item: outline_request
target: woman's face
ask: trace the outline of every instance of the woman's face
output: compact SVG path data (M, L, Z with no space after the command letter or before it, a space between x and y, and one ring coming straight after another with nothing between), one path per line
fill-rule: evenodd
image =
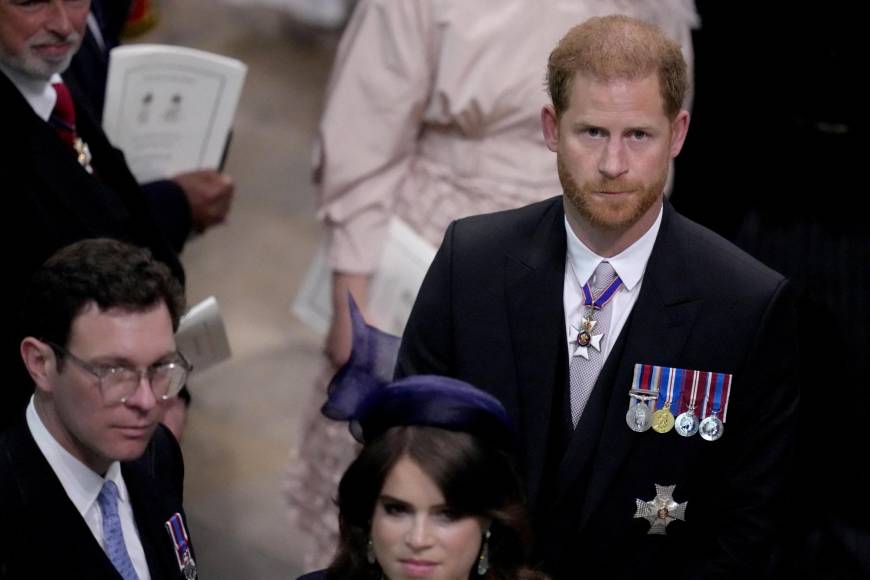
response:
M441 491L433 480L412 460L406 456L398 461L388 475L376 504L372 520L371 537L378 563L389 580L400 580L424 578L428 580L467 580L480 552L482 537L486 524L483 518L472 516L458 516L451 512Z

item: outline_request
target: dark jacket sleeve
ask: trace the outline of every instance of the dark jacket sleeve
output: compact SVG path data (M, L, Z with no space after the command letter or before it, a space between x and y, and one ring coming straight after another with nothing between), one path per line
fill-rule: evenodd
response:
M416 374L435 374L450 375L452 366L452 266L453 241L455 226L455 222L449 226L444 239L424 279L402 337L395 374L397 379Z
M184 191L174 180L160 180L140 185L158 226L176 254L181 252L192 227L192 221L191 210Z

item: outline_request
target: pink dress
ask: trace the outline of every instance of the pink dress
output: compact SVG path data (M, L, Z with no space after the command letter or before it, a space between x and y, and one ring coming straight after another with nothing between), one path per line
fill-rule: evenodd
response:
M691 28L698 23L693 0L503 0L488 2L452 0L360 0L339 46L318 137L315 176L319 183L318 214L330 234L329 261L334 270L350 273L371 273L378 261L390 218L395 214L436 247L450 222L464 216L523 206L561 193L553 155L544 143L540 120L541 107L550 102L545 86L547 56L568 29L592 16L623 12L656 23L681 44L690 63ZM289 499L296 523L309 534L315 544L305 565L315 569L330 562L337 534L336 513L332 504L337 482L356 451L344 424L332 424L318 415L325 397L325 379L317 388L309 408L310 418L291 466Z

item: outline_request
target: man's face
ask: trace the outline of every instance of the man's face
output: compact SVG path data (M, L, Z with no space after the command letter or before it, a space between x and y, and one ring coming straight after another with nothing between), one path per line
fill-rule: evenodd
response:
M132 460L141 456L163 414L166 403L155 398L147 379L140 380L137 390L125 402L107 403L103 400L98 379L67 357L59 370L49 373L47 381L51 399L45 421L63 447L97 473L103 473L114 460ZM74 319L66 349L73 355L94 366L124 366L140 370L173 357L176 351L170 314L163 302L144 312L133 312L116 307L102 311L93 303Z
M603 232L621 233L642 224L644 232L655 219L666 181L670 160L678 154L683 142L688 124L688 113L682 110L672 122L665 114L657 76L653 74L638 80L617 80L602 82L578 73L574 79L568 108L558 120L550 106L542 114L545 137L549 148L557 154L558 171L566 199L566 212L584 227Z
M0 62L9 67L27 76L47 80L54 74L64 72L80 46L85 30L91 0L0 0Z

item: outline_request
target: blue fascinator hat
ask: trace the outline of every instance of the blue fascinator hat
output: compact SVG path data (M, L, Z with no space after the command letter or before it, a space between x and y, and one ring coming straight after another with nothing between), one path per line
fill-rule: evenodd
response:
M463 381L438 375L416 375L393 381L393 374L398 353L400 339L367 324L356 306L355 302L349 298L352 327L352 351L348 361L336 374L329 385L328 398L321 410L324 415L333 420L348 421L350 430L355 439L363 443L370 441L393 426L428 426L470 433L500 447L512 448L515 443L515 430L509 417L500 402L494 397Z

